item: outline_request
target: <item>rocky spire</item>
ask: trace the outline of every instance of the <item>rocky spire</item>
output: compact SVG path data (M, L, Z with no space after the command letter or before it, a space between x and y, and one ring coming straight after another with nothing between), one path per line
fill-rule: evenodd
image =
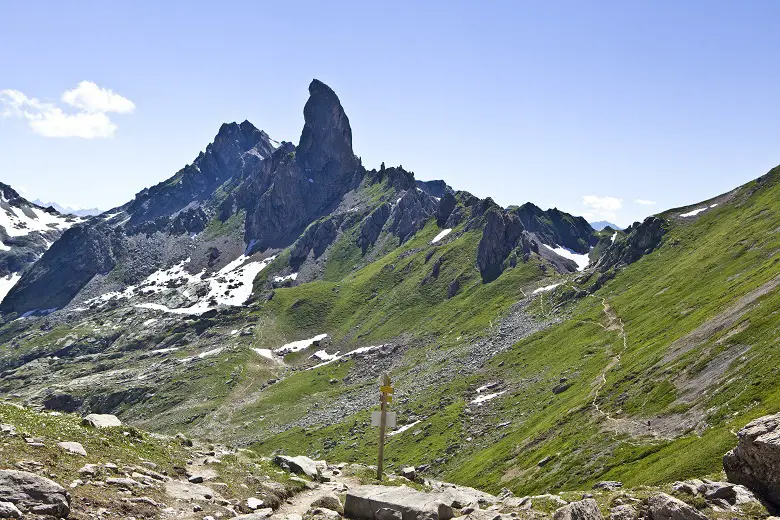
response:
M353 153L352 146L352 133L348 118L335 92L321 81L314 79L309 86L310 96L304 108L304 116L305 122L296 154L297 162L303 169L317 171L324 170L331 163L336 163L329 167L343 171L351 171L357 164L357 160Z

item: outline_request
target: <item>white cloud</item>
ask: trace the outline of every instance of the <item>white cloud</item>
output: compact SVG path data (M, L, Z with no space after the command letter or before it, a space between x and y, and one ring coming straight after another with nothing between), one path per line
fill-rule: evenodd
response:
M615 210L616 211L622 208L622 199L614 198L616 197L604 196L587 195L582 197L582 204L589 209L587 214L592 216L585 218L614 219L616 216Z
M78 137L87 139L112 137L118 126L108 117L107 112L130 113L136 107L130 100L111 91L100 87L93 82L83 81L75 88L62 94L62 101L80 110L73 113L66 112L52 103L42 102L35 98L30 98L18 90L8 89L0 91L0 117L13 117L26 120L33 132L46 137Z
M656 203L656 201L647 200L641 199L636 199L633 201L637 204L644 205L655 205Z
M128 99L110 90L99 87L96 83L89 81L81 81L75 89L65 91L62 95L62 101L70 105L90 113L105 113L109 112L126 113L131 113L135 108L134 103Z

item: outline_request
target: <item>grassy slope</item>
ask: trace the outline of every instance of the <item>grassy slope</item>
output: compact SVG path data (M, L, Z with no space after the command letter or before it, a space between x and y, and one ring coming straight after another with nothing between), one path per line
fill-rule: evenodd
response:
M630 485L651 484L720 472L720 456L736 442L730 431L755 417L780 408L780 389L776 357L779 297L776 291L762 297L734 327L726 328L669 365L661 362L670 344L728 308L741 297L779 275L776 201L780 198L775 174L773 184L747 198L748 185L732 203L714 208L689 221L675 219L661 249L625 269L594 296L569 304L570 320L517 343L512 350L496 357L484 372L396 407L403 417L424 417L420 425L389 440L387 454L391 465L427 463L442 457L448 461L435 467L449 479L495 491L506 486L519 493L580 487L605 478L621 479ZM534 277L523 269L507 272L494 284L475 286L460 300L428 308L424 294L409 294L418 283L383 273L386 262L404 266L397 253L347 277L339 286L340 295L326 297L316 288L297 288L279 298L277 311L291 321L287 326L319 331L318 326L344 335L354 327L373 339L387 337L405 330L431 330L446 344L455 334L480 332L498 313L490 301L509 302L519 297L518 288ZM288 449L371 462L376 448L375 432L366 427L367 412L319 430L292 430L263 442L259 450ZM684 387L685 378L672 378L697 360L704 370L743 346L751 347L745 355L712 376L717 383L687 404L677 386ZM628 344L620 363L606 373L606 382L597 399L602 409L632 426L633 435L607 430L592 404L603 370L623 348L622 339L605 315L602 297L624 323ZM682 413L701 414L700 428L681 436L662 432L656 437L642 435L642 421L673 421ZM475 408L465 405L480 383L502 379L511 390L472 418ZM294 290L321 295L312 309L320 309L320 314L298 312ZM387 298L371 304L366 291L379 287ZM550 308L549 296L539 296L534 307L540 314ZM436 230L427 228L410 247L423 245ZM572 386L560 394L551 391L564 377ZM482 426L483 435L463 440L477 426ZM405 315L400 307L410 301L413 311ZM382 320L372 324L373 313L383 312ZM420 353L406 353L410 363ZM737 328L747 318L751 326ZM465 322L458 318L467 313L471 319ZM471 239L466 235L458 240L465 244ZM476 241L460 253L475 249Z

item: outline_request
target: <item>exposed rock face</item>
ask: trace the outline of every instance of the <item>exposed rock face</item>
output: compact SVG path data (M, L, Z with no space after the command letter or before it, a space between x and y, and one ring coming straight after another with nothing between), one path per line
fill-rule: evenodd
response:
M730 481L745 486L764 499L776 508L780 510L780 413L772 415L765 416L752 421L738 432L738 445L726 454L723 459L724 469Z
M21 312L38 309L60 308L67 304L90 279L99 273L108 273L116 264L116 258L124 249L123 236L104 224L94 225L82 224L67 230L59 240L30 269L12 289L0 305L0 312Z
M574 217L555 208L545 211L531 203L527 203L511 212L517 215L525 228L530 233L534 233L546 243L562 246L581 254L588 253L590 246L595 245L597 240L593 229L583 217Z
M625 230L626 236L624 240L618 240L607 249L595 265L597 270L604 272L613 267L630 264L638 260L644 255L651 253L661 244L661 240L666 230L664 220L658 217L652 216L646 219L640 224L636 223Z
M556 510L553 516L554 520L600 520L603 518L596 502L594 499L586 499L580 501L572 502Z
M477 257L477 265L482 275L483 281L488 282L493 280L499 276L503 270L503 263L517 246L521 244L523 253L528 253L531 249L531 243L529 239L524 239L523 226L519 218L515 215L491 208L486 214L486 222L483 230L483 234L478 246Z
M398 237L401 243L406 241L425 225L426 221L436 211L436 202L432 197L415 189L408 189L400 199L391 212L390 223L388 227L389 231Z
M446 224L449 218L456 206L457 202L453 194L448 192L441 197L435 214L439 227L445 227Z
M24 513L29 513L41 515L49 515L60 518L66 518L70 511L70 496L64 488L52 480L25 471L5 470L0 470L0 502L10 502Z
M448 194L452 195L454 194L454 190L442 180L437 180L427 181L415 180L415 186L424 192L434 197L443 198Z
M304 108L304 117L305 121L296 155L297 162L305 170L321 171L326 169L343 171L352 170L358 168L358 162L353 153L352 146L352 134L349 120L337 96L332 89L315 78L308 87L310 96Z
M295 268L305 261L312 250L315 258L320 257L335 239L338 233L338 227L340 218L335 217L312 223L294 244L290 252L290 264Z
M386 203L381 205L369 214L362 222L357 240L357 244L362 250L364 255L368 248L372 246L376 241L390 215L391 206Z
M706 516L691 506L680 500L664 493L660 493L651 496L647 499L648 509L650 520L707 520Z
M454 517L453 509L444 503L436 493L425 493L403 486L396 487L390 486L369 485L360 487L347 492L344 510L345 516L349 518L373 520L380 509L388 509L400 512L403 520L416 520L420 518L427 518L431 520L448 520Z

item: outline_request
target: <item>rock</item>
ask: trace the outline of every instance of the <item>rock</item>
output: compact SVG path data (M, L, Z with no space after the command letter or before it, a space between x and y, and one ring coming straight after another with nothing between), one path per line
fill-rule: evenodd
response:
M444 503L439 494L421 492L404 486L395 487L391 486L369 485L347 491L344 513L347 518L374 520L376 513L383 508L399 511L403 520L415 520L423 517L433 520L448 520L454 517L453 509Z
M691 506L680 500L664 493L660 493L650 496L647 500L650 520L707 520L706 516Z
M96 464L87 464L79 469L79 474L86 476L93 477L98 473L100 469L100 465Z
M262 508L264 504L264 501L254 497L250 497L246 500L246 504L248 508L254 511L255 510Z
M772 415L765 416L752 421L738 432L738 445L726 454L723 459L724 469L730 482L743 485L764 499L776 508L780 508L780 413Z
M339 514L343 514L344 510L342 505L338 497L334 494L329 494L321 497L312 502L310 506L312 508L317 508L315 507L323 508L338 512Z
M304 456L291 457L282 455L279 455L274 458L274 462L281 467L287 467L291 471L300 474L304 474L312 479L316 479L318 475L318 469L314 460Z
M117 478L109 478L105 480L106 484L118 486L127 488L140 487L141 485L139 482L131 478L121 477Z
M409 467L400 468L399 475L411 481L415 481L417 477L415 468L411 466Z
M553 516L553 520L600 520L603 518L596 502L593 498L572 502L556 510Z
M388 508L380 508L375 514L375 520L402 520L402 514L399 510Z
M676 482L672 485L672 489L675 491L693 496L698 495L699 491L698 490L699 486L703 484L703 482L699 480L690 480L683 482Z
M603 481L596 483L593 487L593 489L601 489L609 491L613 491L618 489L622 487L622 482L616 481Z
M11 502L0 502L0 518L21 518L22 514L20 510Z
M202 475L193 475L187 478L190 483L196 484L204 483L204 479Z
M634 520L637 516L637 510L631 505L625 504L621 504L623 505L618 505L610 509L610 520Z
M504 269L504 262L518 244L522 244L523 251L527 253L530 249L530 241L524 237L524 228L518 217L510 213L505 212L497 207L491 207L486 214L486 222L481 239L478 245L477 256L477 265L482 275L483 281L488 282L498 277ZM486 199L491 203L491 199Z
M28 512L41 515L49 515L61 518L67 517L70 512L70 495L63 487L51 480L28 472L12 470L0 470L0 502L10 502L23 512Z
M87 452L81 444L77 442L60 442L56 445L67 452L83 456L87 456Z
M122 425L121 421L116 416L109 414L88 414L82 421L82 425L98 428L111 427L117 427Z
M6 435L11 436L15 436L17 432L15 426L8 424L0 424L0 432Z
M270 508L266 508L255 511L254 513L240 515L233 517L236 520L264 520L268 518L273 514L273 510Z
M341 515L337 512L326 508L319 507L309 509L303 516L303 520L341 520Z
M598 271L603 273L614 267L630 264L638 260L644 255L648 254L657 248L661 243L662 238L666 231L666 222L660 217L652 216L646 218L641 224L636 223L625 230L626 236L625 240L617 241L609 247L598 260L595 267Z

